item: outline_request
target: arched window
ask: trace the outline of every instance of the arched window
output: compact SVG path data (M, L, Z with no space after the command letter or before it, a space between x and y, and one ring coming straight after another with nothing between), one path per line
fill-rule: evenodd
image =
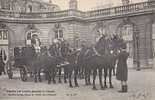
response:
M129 52L130 56L131 59L133 56L133 25L129 24L127 24L123 25L120 29L120 34L122 37L127 43L127 51Z
M0 48L2 48L6 51L5 52L8 60L8 50L9 40L8 39L9 31L8 27L4 24L1 24L0 22Z
M26 11L30 13L31 11L32 13L32 5L28 5L28 10Z
M26 41L26 45L31 45L31 41L32 37L34 34L38 35L38 31L36 30L32 30L34 29L30 30L25 34L27 34Z
M9 31L6 26L7 25L1 24L0 27L0 44L8 44L8 35Z
M8 40L8 30L6 29L0 29L0 39L3 40Z
M63 29L59 23L58 23L56 24L55 25L54 29L55 35L55 39L62 39L63 37Z
M124 24L122 28L121 29L121 36L127 41L132 41L133 39L133 25L127 24L125 26Z

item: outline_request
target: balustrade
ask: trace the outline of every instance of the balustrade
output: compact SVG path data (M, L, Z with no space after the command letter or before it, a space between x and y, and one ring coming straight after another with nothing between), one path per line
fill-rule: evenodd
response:
M76 17L89 18L93 17L102 16L104 17L112 15L112 16L117 15L125 14L132 13L130 14L135 13L141 11L150 10L154 10L155 6L154 7L155 3L155 2L151 1L152 2L144 2L138 3L122 6L115 7L103 9L101 9L90 11L84 12L77 10L71 10L73 9L68 10L53 12L35 12L29 13L21 12L17 12L2 10L1 8L0 13L0 17L17 18L27 18L25 19L32 18L30 19L37 18L55 18L72 17Z

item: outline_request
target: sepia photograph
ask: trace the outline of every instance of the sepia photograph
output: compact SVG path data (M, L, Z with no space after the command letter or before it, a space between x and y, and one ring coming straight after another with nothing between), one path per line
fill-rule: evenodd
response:
M155 0L0 0L0 100L155 100Z

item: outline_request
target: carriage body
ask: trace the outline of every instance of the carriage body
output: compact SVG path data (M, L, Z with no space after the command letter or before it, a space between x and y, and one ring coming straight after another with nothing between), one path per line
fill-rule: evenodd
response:
M28 47L29 46L25 47L15 47L14 50L14 57L9 59L6 65L7 67L7 73L9 78L12 79L14 71L13 73L13 69L15 70L19 70L20 72L20 77L22 81L26 81L27 79L28 72L29 73L31 73L33 68L32 69L32 65L31 67L32 63L36 56L35 51L33 47Z

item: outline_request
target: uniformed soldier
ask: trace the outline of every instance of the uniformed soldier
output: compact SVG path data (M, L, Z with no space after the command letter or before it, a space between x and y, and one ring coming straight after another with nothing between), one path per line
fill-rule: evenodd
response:
M85 78L84 77L84 68L85 64L84 60L85 54L88 48L87 48L85 44L83 44L82 43L81 48L77 61L79 66L79 71L80 75L79 73L81 79Z
M69 52L69 44L67 43L63 43L61 47L61 53L62 57L66 58Z
M41 43L40 40L36 34L35 33L32 37L31 42L32 47L34 47L36 51L36 53L39 53L41 49L40 47Z
M0 52L0 74L1 76L3 71L5 75L6 74L5 71L5 67L4 69L5 65L5 62L4 62L7 58L5 51L6 50L1 49Z
M116 79L121 81L121 83L122 89L118 92L127 92L127 86L128 74L127 61L129 54L126 50L126 44L124 44L126 43L122 44L120 52L117 58L118 59L117 66Z

